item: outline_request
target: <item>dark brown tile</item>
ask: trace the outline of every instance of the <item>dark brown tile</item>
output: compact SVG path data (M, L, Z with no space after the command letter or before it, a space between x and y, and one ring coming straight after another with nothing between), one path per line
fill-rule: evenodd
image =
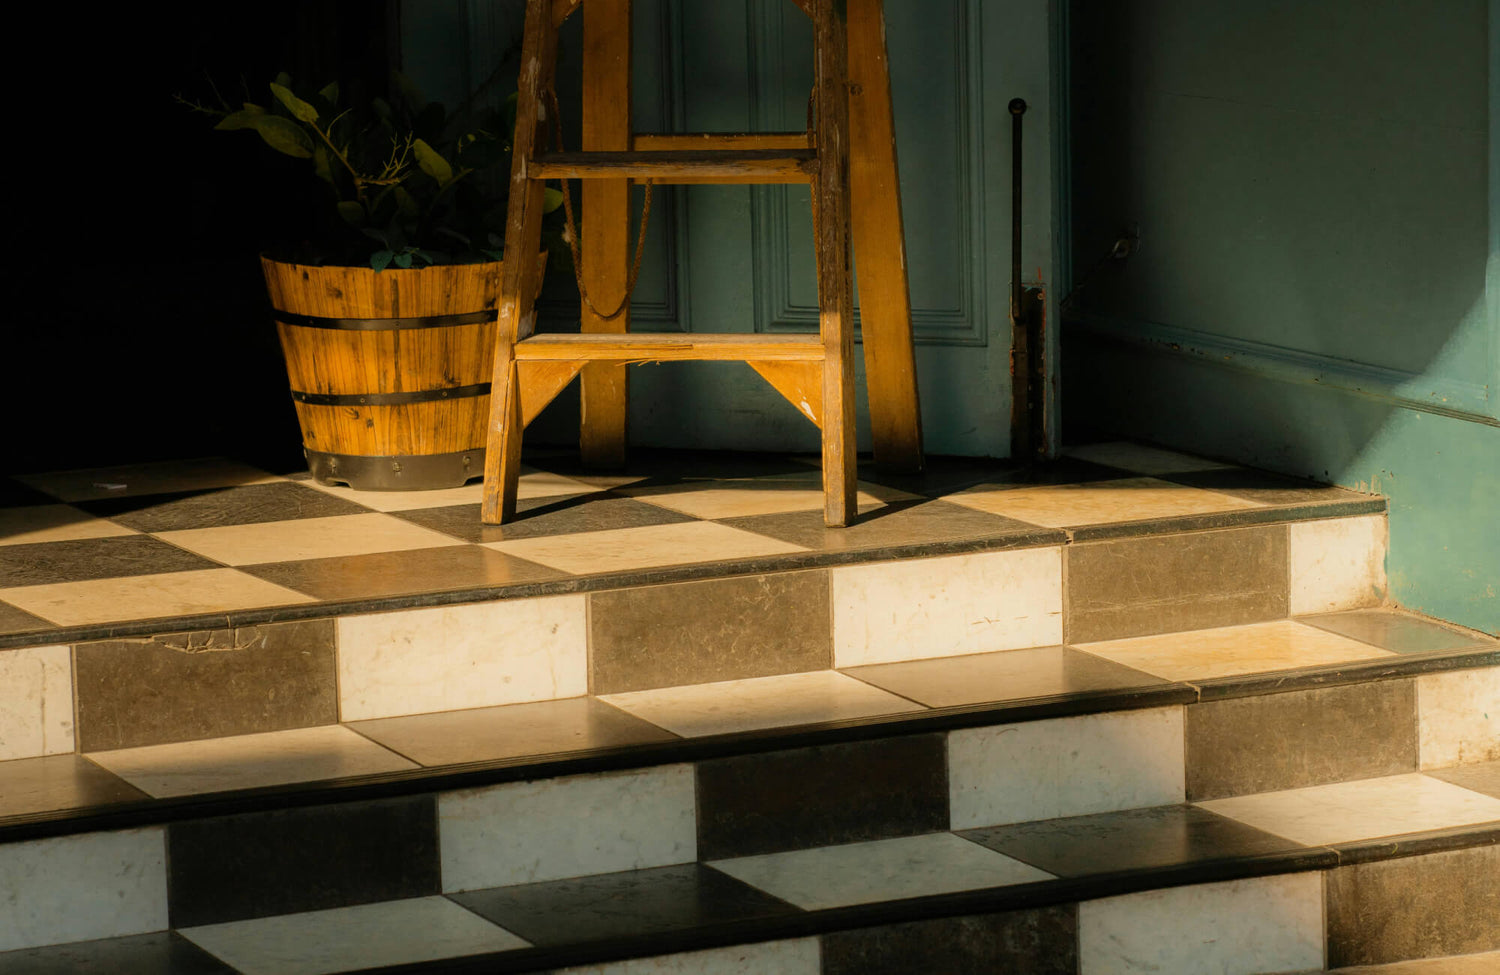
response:
M1126 871L1186 868L1225 860L1270 855L1306 849L1299 844L1190 805L1173 805L1065 818L963 831L961 835L996 851L1062 877L1073 878Z
M702 864L693 863L454 894L448 896L464 907L539 946L551 947L624 937L650 937L754 919L797 913L797 908Z
M1484 638L1426 620L1390 610L1372 609L1302 617L1297 621L1398 653L1418 653L1463 648L1487 642Z
M35 616L7 603L0 602L0 633L16 633L54 628L56 624Z
M824 669L832 665L829 577L823 569L639 587L590 594L592 693L603 694Z
M1405 959L1467 954L1500 949L1500 846L1495 845L1338 867L1325 875L1328 967L1386 963Z
M606 493L574 496L530 499L518 501L516 520L506 525L490 526L481 524L478 504L461 505L393 512L394 516L469 542L478 543L687 522L695 519L662 507Z
M0 477L0 508L27 506L57 503L57 499L30 486L6 477Z
M1338 487L1246 468L1223 468L1159 475L1161 479L1271 505L1296 505L1318 503L1354 502L1375 500L1374 496L1362 494Z
M80 644L75 651L79 751L93 751L330 724L338 721L333 620L311 620L147 638Z
M615 485L623 478L635 478L637 483L665 484L687 480L708 480L730 478L747 478L804 472L818 464L814 458L810 464L792 455L754 452L647 448L632 448L623 469L602 470L582 464L578 451L571 449L528 451L525 460L538 469L570 477L588 483Z
M1427 771L1428 775L1483 794L1500 798L1500 760Z
M564 578L563 572L477 546L454 545L437 548L242 566L240 571L322 600L349 600L473 588L483 588Z
M0 973L7 975L175 975L235 975L235 970L175 932L162 931L148 934L81 942L0 953Z
M586 697L352 722L347 726L422 765L434 766L549 755L677 739L675 735L602 702Z
M831 529L825 526L821 510L720 519L725 524L817 551L848 551L931 545L959 541L1007 536L1040 544L1055 534L1061 542L1061 534L1009 518L978 511L941 501L898 502L860 514L857 521L845 528Z
M190 570L218 568L220 564L145 535L127 536L0 546L0 588L17 587Z
M1076 907L1070 904L1034 910L927 920L830 933L821 936L823 975L944 975L979 972L1011 972L1032 975L1074 975L1078 972Z
M968 704L995 703L1038 698L1093 694L1104 691L1165 685L1171 682L1098 657L1064 647L1043 647L915 661L844 668L846 674L931 707L948 707Z
M1409 680L1390 680L1192 704L1186 708L1186 796L1193 801L1280 790L1417 771L1419 762L1415 684Z
M113 774L75 753L0 762L0 818L47 811L84 808L145 799L146 795Z
M159 532L292 520L306 518L369 513L370 508L303 485L284 481L157 495L151 495L78 502L76 506L96 515L140 531Z
M697 766L699 858L710 860L935 832L947 829L949 821L945 736L926 734L749 755L702 762Z
M1071 545L1065 549L1065 642L1077 643L1240 624L1286 617L1289 602L1288 531L1284 524L1248 528L1122 539Z
M376 801L292 809L172 823L167 829L169 914L175 928L438 894L441 887L435 798L429 795Z

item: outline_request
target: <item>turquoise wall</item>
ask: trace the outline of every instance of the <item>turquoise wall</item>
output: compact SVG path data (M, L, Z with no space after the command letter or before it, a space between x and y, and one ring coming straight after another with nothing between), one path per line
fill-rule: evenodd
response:
M1071 287L1063 338L1065 423L1137 436L1217 456L1386 494L1390 499L1389 595L1401 605L1493 632L1500 631L1500 142L1500 1L1446 0L1436 5L1393 0L1246 0L1208 4L1185 0L1074 0L1071 9ZM1122 235L1139 238L1128 258L1103 257Z

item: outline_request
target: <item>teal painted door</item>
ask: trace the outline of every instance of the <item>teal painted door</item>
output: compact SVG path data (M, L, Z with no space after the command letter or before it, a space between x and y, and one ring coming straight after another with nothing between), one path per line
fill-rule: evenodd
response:
M1009 451L1010 98L1028 100L1025 269L1051 279L1051 180L1048 0L887 0L886 10L924 435L928 453L1003 456ZM634 331L795 332L815 330L817 302L807 188L706 186L656 189L645 260L632 309ZM804 128L812 76L810 22L787 0L635 0L634 101L636 131L784 131ZM817 431L748 367L738 363L668 363L631 369L631 442L642 445L761 450L817 448ZM432 91L451 96L486 75L519 34L519 4L512 0L420 1L402 9L406 70ZM564 395L527 437L563 442L576 437L577 396ZM562 102L576 104L578 26L569 21L559 71ZM859 434L861 450L869 447L861 363ZM576 320L576 309L555 301L544 308L563 323Z

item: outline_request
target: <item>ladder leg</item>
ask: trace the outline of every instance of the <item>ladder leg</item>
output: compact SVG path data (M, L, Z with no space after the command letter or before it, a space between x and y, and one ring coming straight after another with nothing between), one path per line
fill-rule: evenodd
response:
M583 6L583 96L581 150L588 151L631 149L631 0L592 0ZM582 180L581 278L596 307L607 314L626 299L627 268L630 257L630 181L625 179ZM583 462L590 467L617 468L624 465L626 451L628 395L627 366L614 363L590 363L582 370L580 448ZM586 304L581 310L582 332L628 332L629 310L609 322L591 312Z
M854 518L856 507L856 476L852 300L849 245L850 222L847 69L847 30L844 0L817 0L814 9L814 39L817 111L815 135L819 162L818 176L813 183L821 338L824 351L822 449L825 524L842 528Z
M551 0L527 0L517 111L498 324L493 368L481 519L484 524L500 524L514 516L523 427L518 373L514 350L515 343L531 334L536 320L534 305L540 273L535 257L540 247L545 184L541 179L527 179L527 165L535 153L542 91L551 86L556 56L556 40Z
M852 203L852 241L859 268L860 312L872 437L876 463L888 469L915 471L922 468L922 441L895 138L882 0L848 0L848 47L850 91L850 192Z

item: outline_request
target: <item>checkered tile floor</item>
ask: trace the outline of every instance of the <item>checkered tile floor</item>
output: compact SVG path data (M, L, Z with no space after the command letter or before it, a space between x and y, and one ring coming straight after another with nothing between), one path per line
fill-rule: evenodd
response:
M1045 542L1090 527L1160 529L1272 520L1315 509L1327 515L1379 509L1379 499L1120 442L1084 447L1038 475L996 462L934 460L922 476L888 476L862 471L859 522L842 531L823 528L819 474L812 459L780 456L641 453L628 473L602 477L581 470L565 457L537 457L520 482L520 516L510 525L486 528L479 521L480 484L429 492L359 492L317 484L305 475L279 476L228 460L200 460L0 478L0 637L35 634L39 643L63 627L74 637L118 623L376 600L396 606L418 594L560 585L605 574L624 585L643 576L750 560L763 570L947 550Z

